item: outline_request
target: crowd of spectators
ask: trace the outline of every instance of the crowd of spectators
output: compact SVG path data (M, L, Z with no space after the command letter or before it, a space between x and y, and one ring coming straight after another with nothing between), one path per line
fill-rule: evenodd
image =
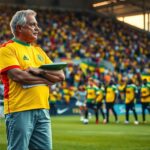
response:
M92 14L88 12L78 12L64 11L44 9L40 9L34 8L38 13L37 19L42 31L36 44L41 46L53 61L57 58L64 60L69 62L68 68L65 70L66 74L66 83L62 83L61 87L66 86L68 89L73 87L74 89L78 88L78 84L84 84L89 77L95 78L102 82L109 82L112 78L117 84L124 80L128 78L132 78L136 84L139 84L141 73L150 73L150 63L149 59L150 55L150 35L145 32L131 28L130 26L108 17ZM0 18L1 25L0 36L0 43L3 43L12 38L9 26L10 19L16 10L25 9L27 8L19 6L18 7L10 6L0 6L1 15ZM111 63L115 71L108 70L106 66L103 72L96 68L93 70L88 69L84 73L81 66L73 64L74 60L80 60L81 63L83 59L96 64L100 64L103 59Z

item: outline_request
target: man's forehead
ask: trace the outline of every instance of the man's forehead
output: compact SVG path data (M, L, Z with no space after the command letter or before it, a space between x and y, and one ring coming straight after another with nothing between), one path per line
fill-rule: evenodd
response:
M36 22L37 23L36 19L34 15L28 15L27 17L26 15L27 22Z

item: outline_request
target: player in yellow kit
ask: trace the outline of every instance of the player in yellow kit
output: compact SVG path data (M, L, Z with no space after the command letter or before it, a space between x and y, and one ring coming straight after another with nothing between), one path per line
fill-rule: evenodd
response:
M49 86L61 81L65 78L62 70L58 71L51 71L39 69L38 68L40 65L52 63L52 62L47 56L41 48L33 46L32 43L37 40L40 29L36 20L36 12L32 10L22 10L15 13L10 23L11 30L14 36L13 39L1 45L0 52L0 69L1 79L4 85L4 111L5 115L8 145L7 150L19 150L36 149L51 150L52 148L51 126L50 122L49 109L49 103L48 99L49 95Z
M142 107L142 117L144 124L146 121L145 112L146 108L149 112L150 115L150 84L148 84L146 79L145 78L142 82L142 84L140 90L141 103Z
M137 115L135 107L135 104L134 104L136 100L136 95L138 91L137 92L137 88L135 84L134 85L131 79L129 79L127 84L125 88L125 103L126 117L125 123L128 124L129 122L129 111L132 110L135 118L135 122L133 123L138 124L139 124Z
M107 121L105 122L109 123L109 110L112 110L112 114L113 113L115 118L115 122L118 123L118 117L116 112L114 108L115 101L116 101L117 94L118 90L117 92L117 87L115 85L113 80L111 80L109 84L106 88L106 98L105 96L106 104L106 119Z
M85 118L83 122L85 124L87 124L89 120L88 119L88 115L89 109L95 110L94 111L96 120L95 123L97 124L99 123L98 114L98 110L96 104L96 93L98 89L98 88L95 84L93 79L91 78L88 79L88 84L86 90L87 94L86 99L85 116Z
M56 115L57 113L57 109L56 105L57 99L57 94L56 89L55 91L52 87L50 90L49 101L51 110L50 108L50 115Z
M96 93L96 106L98 110L100 110L101 113L103 118L103 123L106 123L106 119L105 114L103 110L103 103L105 95L105 89L103 85L101 85L103 84L98 82L98 89Z

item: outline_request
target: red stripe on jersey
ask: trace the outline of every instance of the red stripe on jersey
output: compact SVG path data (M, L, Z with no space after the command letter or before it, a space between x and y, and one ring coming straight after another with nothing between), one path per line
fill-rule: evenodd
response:
M2 81L4 85L4 98L7 98L8 99L9 97L8 92L9 94L9 79L6 72L2 74L1 77Z
M7 75L7 71L15 68L20 68L20 66L14 65L15 66L10 66L1 70L0 72L1 76L1 79L4 85L4 96L5 98L9 98L8 91L9 93L9 80Z
M10 112L9 101L9 79L6 72L2 74L1 77L2 81L4 85L4 99L7 99L8 100L7 105L8 103L8 112Z
M4 85L4 99L7 99L8 100L7 105L8 103L8 112L10 112L9 101L9 86L10 88L9 83L9 79L7 73L7 71L15 68L20 68L20 66L15 65L13 66L12 66L5 68L0 71L1 79Z
M16 65L12 65L14 66L10 66L5 68L1 70L0 69L0 74L2 74L7 71L15 68L20 68L20 66Z
M15 42L12 40L11 40L7 41L7 42L2 44L0 47L5 47L7 44Z

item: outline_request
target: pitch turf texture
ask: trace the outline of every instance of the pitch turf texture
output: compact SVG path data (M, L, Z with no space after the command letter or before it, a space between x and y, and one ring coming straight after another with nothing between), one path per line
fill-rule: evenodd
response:
M122 122L124 122L124 116L120 116L119 119L120 119L120 123L119 124L113 123L113 119L111 116L111 123L103 125L100 121L100 124L96 125L94 121L94 117L93 116L89 123L90 124L86 125L82 124L79 120L79 116L68 116L64 117L52 117L53 142L53 150L150 150L150 116L147 116L148 123L144 124L140 123L139 125L134 125L133 122L133 117L129 118L132 120L130 124L126 125ZM0 150L6 150L6 136L5 132L4 119L0 119ZM139 116L139 121L141 118L141 116Z

